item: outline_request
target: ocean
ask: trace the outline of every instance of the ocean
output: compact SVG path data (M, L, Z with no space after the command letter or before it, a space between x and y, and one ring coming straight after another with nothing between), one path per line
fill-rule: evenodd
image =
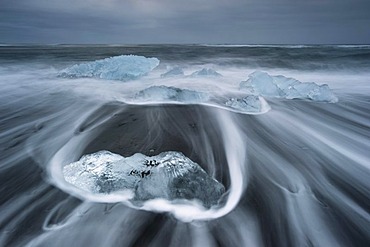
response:
M370 45L285 46L273 45L46 45L20 46L0 45L0 246L259 246L370 246ZM226 189L215 205L203 207L198 197L184 196L170 200L168 192L163 187L167 177L157 180L154 165L139 176L134 199L120 190L112 191L117 178L107 177L104 186L112 186L105 192L89 185L102 178L75 172L68 179L65 170L84 156L105 150L118 155L134 166L137 159L131 158L140 153L146 160L169 151L182 154L203 169L207 175ZM181 184L205 200L213 185L197 185L198 178ZM188 170L178 172L178 165L173 165L174 176L185 177ZM151 196L137 201L139 187ZM128 74L122 68L135 68ZM150 186L139 186L147 181ZM167 190L173 189L169 182Z

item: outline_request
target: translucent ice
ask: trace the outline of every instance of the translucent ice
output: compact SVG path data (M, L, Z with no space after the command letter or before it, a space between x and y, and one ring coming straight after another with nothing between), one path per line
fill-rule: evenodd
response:
M83 156L79 161L64 166L63 173L65 180L69 183L88 193L99 194L105 195L119 193L126 190L131 190L135 196L131 199L135 202L142 202L147 200L160 198L170 200L183 199L200 201L206 208L216 204L225 191L224 186L216 180L212 178L197 164L179 152L164 152L156 156L149 157L142 154L136 154L130 157L125 158L119 155L106 151L101 151L96 153Z
M134 176L130 176L122 182L120 178L131 169L134 169L130 166L131 162L126 165L122 166L111 165L120 160L121 164L124 160L122 156L106 151L101 151L96 153L84 156L78 161L65 166L63 169L63 174L66 181L87 192L96 193L108 193L111 191L126 189L132 189L138 179ZM138 155L130 157L133 162L137 161L140 165L140 161L144 161L144 156Z
M232 98L228 100L225 104L225 105L240 111L247 112L253 112L257 113L263 111L263 104L260 96L250 95L240 99L236 98Z
M222 76L221 74L212 69L208 68L204 68L198 71L193 72L190 76L193 77L218 77Z
M139 77L145 75L158 66L160 61L156 58L147 58L142 56L128 55L122 55L95 61L74 65L64 70L60 74L60 76L65 77L92 77L111 80L120 80L125 81L138 78Z
M161 77L164 78L169 77L182 76L184 75L184 71L179 67L175 67L169 70L165 73L161 74Z
M174 87L168 87L163 85L161 86L152 86L143 90L139 92L135 95L135 99L146 101L151 101L158 102L169 101L187 103L198 103L206 101L209 97L208 93L199 92L191 90L186 89L182 89Z
M271 76L265 72L257 71L249 75L248 81L241 81L240 88L249 92L256 95L260 95L268 97L276 97L290 99L306 99L316 101L327 102L331 102L333 103L338 101L337 97L333 94L327 84L319 85L312 82L306 83L301 82L295 79L282 76Z
M250 93L259 94L266 96L278 97L283 95L282 91L274 81L274 78L268 74L264 72L260 72L258 71L249 75L249 79L246 81L242 81L240 85L240 88L245 89L247 89Z

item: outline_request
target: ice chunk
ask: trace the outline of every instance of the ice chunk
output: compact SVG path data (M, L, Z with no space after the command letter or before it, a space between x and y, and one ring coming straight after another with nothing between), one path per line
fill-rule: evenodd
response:
M170 200L183 199L200 201L206 208L216 204L225 191L224 186L216 180L212 178L197 164L179 152L163 152L156 156L149 157L139 153L127 158L121 156L107 151L101 151L96 153L83 156L79 161L64 166L63 173L66 181L71 184L88 193L105 195L119 193L126 190L131 190L134 194L133 202L142 202L147 200L160 198Z
M163 198L172 200L177 199L189 199L187 200L198 199L207 207L216 204L217 202L225 191L224 186L214 179L209 176L199 165L192 161L181 153L177 152L165 152L151 158L151 160L156 160L158 166L151 170L151 176L145 176L138 185L136 192L136 199L145 200L157 198Z
M198 71L193 72L190 76L193 77L221 77L222 75L214 70L209 68L204 68Z
M120 166L112 165L119 161L123 163L122 156L106 151L102 151L89 155L85 155L77 162L64 166L63 171L64 177L66 181L85 191L95 193L108 193L115 190L130 189L136 184L137 178L131 176L123 181L119 178L131 169L130 163L124 166ZM132 162L142 163L145 159L144 155L137 154L131 157Z
M266 73L257 71L249 75L249 79L246 81L242 81L240 85L240 88L248 90L251 93L256 94L260 94L264 96L270 96L275 97L282 96L283 92L282 91L276 84L273 77Z
M261 101L260 96L250 95L247 96L241 99L236 98L232 98L228 100L225 104L225 105L240 111L247 112L256 112L254 113L261 112L263 109L263 105Z
M287 92L286 97L288 99L302 98L306 98L315 101L322 101L331 102L333 103L338 101L337 97L332 93L328 85L326 85L328 84L318 85L314 83L302 83L293 86L292 89Z
M165 73L161 74L162 79L163 78L170 77L180 76L184 76L184 71L179 67L175 67L169 70Z
M191 90L186 89L182 89L175 87L168 87L163 85L161 86L152 86L143 90L139 92L135 95L135 99L146 101L152 101L157 102L170 101L186 103L199 103L208 100L209 96L207 93L199 92Z
M306 83L301 82L295 79L279 75L280 76L271 76L265 72L257 71L249 75L248 81L242 81L240 84L240 88L252 94L265 96L268 97L276 97L290 99L306 99L316 101L327 102L331 102L333 103L338 101L337 97L333 94L327 84L319 85L312 82Z
M111 80L120 80L125 81L137 78L147 74L160 64L158 58L147 58L142 56L128 55L122 55L113 57L80 64L74 65L60 72L60 76L65 77L92 77Z

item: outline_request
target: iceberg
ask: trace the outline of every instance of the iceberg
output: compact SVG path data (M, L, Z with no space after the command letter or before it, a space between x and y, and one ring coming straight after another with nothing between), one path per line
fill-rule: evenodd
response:
M225 104L227 106L242 112L259 113L263 111L263 104L260 96L250 95L240 99L238 98L232 98L228 100Z
M248 80L240 82L240 89L247 91L249 93L256 95L260 95L268 97L274 97L290 99L305 99L314 101L335 103L339 100L332 92L327 84L319 85L315 83L311 82L301 82L293 78L289 78L281 75L277 76L272 76L265 72L257 71L251 74L250 73Z
M143 90L142 90L135 95L135 100L148 101L161 102L165 101L169 101L185 103L199 103L207 101L209 97L208 93L199 92L191 90L186 89L182 89L175 87L171 87L160 85L162 86L152 86Z
M179 76L184 76L184 71L179 67L175 67L162 74L161 75L162 78L172 77Z
M118 80L125 81L135 79L145 75L151 71L159 65L160 61L156 58L147 58L143 56L127 55L120 55L122 56L117 56L85 63L74 65L60 72L59 76L66 77L78 78L83 77L91 77L104 79L111 80Z
M209 68L204 68L198 71L193 72L190 76L191 77L221 77L222 75L214 70Z
M85 155L78 161L65 165L63 169L63 174L66 181L86 193L105 195L110 195L119 194L125 191L129 190L133 193L132 202L144 202L153 199L159 199L176 200L181 199L199 201L203 206L208 208L217 204L219 200L225 191L224 186L216 180L211 177L197 164L179 152L168 151L155 156L149 157L142 154L138 153L126 158L108 151L100 151L96 153Z

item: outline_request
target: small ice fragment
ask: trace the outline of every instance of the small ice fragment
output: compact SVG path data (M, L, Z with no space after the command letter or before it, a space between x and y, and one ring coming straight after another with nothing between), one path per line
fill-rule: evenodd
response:
M184 71L179 67L175 67L162 74L161 75L162 78L172 77L179 76L184 76Z
M225 105L240 111L247 112L261 112L262 108L262 104L259 96L251 95L249 95L241 99L236 98L232 98L228 100L225 104Z
M207 101L209 97L208 93L199 92L191 90L186 89L182 89L174 87L168 87L163 85L161 86L152 86L143 90L142 90L135 95L135 100L148 101L159 102L168 101L186 103L198 103Z
M190 76L193 77L221 77L222 75L214 70L209 68L204 68L198 71L193 72Z
M127 55L120 55L122 56L117 56L85 63L74 65L60 72L59 76L66 77L78 78L83 77L91 77L104 79L111 80L118 80L125 81L135 79L145 75L151 71L158 66L160 61L156 58L147 58L143 56Z

